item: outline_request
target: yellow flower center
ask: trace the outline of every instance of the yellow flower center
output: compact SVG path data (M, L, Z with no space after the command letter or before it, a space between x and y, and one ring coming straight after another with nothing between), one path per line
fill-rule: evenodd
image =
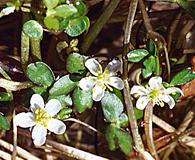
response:
M149 94L148 96L153 99L154 98L156 98L161 94L160 89L154 88L153 88Z
M38 124L39 123L45 127L47 127L48 121L51 120L52 116L49 116L46 111L42 108L38 108L37 110L36 108L35 115L35 123Z

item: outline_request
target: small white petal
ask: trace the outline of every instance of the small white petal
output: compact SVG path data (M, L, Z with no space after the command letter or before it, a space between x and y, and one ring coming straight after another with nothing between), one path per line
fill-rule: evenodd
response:
M166 89L165 90L165 94L169 94L177 92L179 92L182 96L183 94L182 90L176 87L171 87Z
M103 87L96 84L94 88L93 87L93 92L92 99L97 102L98 101L99 101L103 98L105 90L104 88L103 90Z
M170 109L171 109L175 106L175 102L173 98L172 97L168 95L169 101L165 103L168 103Z
M30 100L30 104L31 106L30 107L33 112L38 108L44 108L44 101L41 95L37 94L33 94Z
M88 59L85 63L85 65L88 69L93 75L98 76L98 74L102 73L102 68L98 61L96 59L92 58L90 59Z
M79 87L83 90L87 90L92 89L95 84L95 82L97 78L95 77L89 76L91 77L86 77L81 79L79 83Z
M47 129L40 124L38 124L33 128L32 133L32 137L33 141L36 146L40 146L44 144L46 139L47 131Z
M112 61L108 63L107 67L105 68L105 72L107 70L111 73L115 73L119 71L120 71L121 67L121 61L119 60L114 59L113 61L112 59Z
M162 78L158 76L150 78L149 83L149 85L151 89L156 88L158 89L159 88L160 90L162 82Z
M62 107L61 106L61 102L60 104L59 100L55 99L50 99L52 100L49 100L45 106L45 110L46 110L48 115L53 116L57 114L61 109Z
M147 96L142 96L137 100L136 104L136 108L140 110L146 109L145 108L150 100Z
M120 90L124 88L124 84L122 79L118 77L110 77L110 81L106 83L108 83L111 87L112 86Z
M34 114L31 112L26 112L28 113L23 112L21 113L20 113L15 116L13 122L14 120L15 125L20 127L25 128L31 127L35 125L34 118Z
M48 123L47 127L49 131L50 131L56 134L63 134L65 132L66 128L65 124L61 121L57 119L51 119Z
M131 94L138 94L140 96L148 94L147 93L147 89L142 86L134 85L131 90L130 93Z

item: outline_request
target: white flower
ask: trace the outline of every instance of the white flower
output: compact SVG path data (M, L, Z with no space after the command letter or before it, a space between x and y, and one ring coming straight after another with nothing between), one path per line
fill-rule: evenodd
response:
M133 86L131 90L131 94L134 94L136 98L137 96L139 97L136 103L136 107L141 110L143 110L147 105L149 101L151 101L153 102L153 106L156 104L161 106L162 107L164 106L164 102L167 103L168 103L170 109L171 109L175 106L175 102L173 98L169 95L174 93L179 92L183 95L183 93L179 88L175 87L164 88L164 87L162 83L162 78L157 76L155 77L150 78L148 85L146 87L135 85Z
M104 95L105 89L108 88L109 90L113 90L112 89L110 86L114 87L120 90L124 88L124 84L121 78L117 77L116 78L117 73L120 69L121 65L121 62L118 60L114 60L109 63L103 72L102 66L100 65L98 61L93 58L90 59L89 59L85 62L85 66L86 66L93 76L86 77L81 79L79 83L80 88L84 90L87 90L92 89L92 93L93 93L92 97L94 101L100 101Z
M59 101L55 99L50 99L46 105L44 105L44 101L42 97L38 94L33 94L30 101L30 108L32 112L24 112L20 113L15 116L14 121L15 125L24 128L28 128L28 127L32 128L33 126L32 133L32 138L35 145L39 146L44 144L46 139L47 131L47 129L52 132L56 134L62 134L65 132L66 128L65 124L61 121L57 119L53 118L61 109L61 105Z
M10 6L12 7L7 7L1 10L0 14L0 18L4 16L9 15L9 14L14 12L15 10L15 6Z

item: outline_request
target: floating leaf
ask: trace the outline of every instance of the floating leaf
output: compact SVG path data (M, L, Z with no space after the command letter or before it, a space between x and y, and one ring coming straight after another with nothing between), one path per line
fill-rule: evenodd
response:
M27 70L27 75L31 81L39 85L41 85L45 87L47 87L51 86L51 85L54 81L54 75L50 67L46 64L42 62L35 62L37 63L32 63L28 65Z
M172 79L170 83L170 84L174 86L177 85L181 85L186 83L190 81L195 78L195 73L193 72L192 72L191 68L187 68L183 70L176 74Z
M9 130L9 125L8 121L6 117L1 114L3 113L0 113L0 129Z
M43 30L42 26L36 21L34 20L30 20L26 22L25 22L23 26L23 30L26 35L33 39L42 39L43 34Z
M68 35L73 37L78 36L89 28L90 23L88 17L84 16L82 17L81 17L70 20L68 25L65 31Z
M128 132L125 132L125 131L121 129L116 127L116 126L112 124L108 126L107 125L105 136L108 143L109 149L111 150L115 150L118 145L124 153L127 153L131 151L132 149L132 141L130 136Z
M73 97L73 102L75 107L79 113L80 113L84 112L87 108L91 108L93 104L92 93L92 91L90 90L85 91L79 88L77 88L74 90Z
M56 95L68 94L70 92L76 87L77 84L78 83L71 80L69 75L67 75L62 77L56 82L55 82L51 89L49 90L49 94L53 96Z
M57 96L49 96L48 100L49 98L49 100L52 99L56 99L60 101L62 107L67 106L71 106L72 104L72 100L70 96L71 95L59 95Z
M10 93L5 92L1 92L0 95L0 101L11 101L12 99L12 95L11 97Z
M64 5L61 5L57 7L54 9L55 11L53 15L54 16L66 18L68 18L72 16L77 13L77 10L73 5L69 4L71 5L66 4L62 4Z
M49 29L58 30L60 26L60 24L57 18L51 17L52 16L48 16L44 18L44 22L45 26Z
M133 62L139 62L140 61L150 53L146 50L144 49L137 49L130 51L127 55L127 57L128 61Z
M104 115L104 116L108 122L117 122L117 121L122 113L123 111L123 103L121 101L115 94L108 91L106 91L103 98L102 97L101 103Z
M66 62L66 68L69 73L75 73L82 74L85 70L85 58L86 60L85 56L83 56L77 53L73 53L69 55Z
M59 1L60 0L44 0L44 3L48 9L53 9L54 8L58 5Z

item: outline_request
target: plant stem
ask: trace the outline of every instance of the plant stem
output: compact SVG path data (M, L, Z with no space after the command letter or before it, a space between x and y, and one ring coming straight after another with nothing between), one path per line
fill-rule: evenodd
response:
M93 26L84 39L81 45L80 50L82 53L86 53L91 45L102 29L103 27L106 23L118 5L120 1L121 0L111 0L109 4L104 10L103 12L97 20Z
M152 101L151 103L150 101L146 107L144 117L145 125L144 127L146 138L147 143L149 150L155 158L156 160L160 160L159 159L154 143L152 127L153 111L153 106Z

